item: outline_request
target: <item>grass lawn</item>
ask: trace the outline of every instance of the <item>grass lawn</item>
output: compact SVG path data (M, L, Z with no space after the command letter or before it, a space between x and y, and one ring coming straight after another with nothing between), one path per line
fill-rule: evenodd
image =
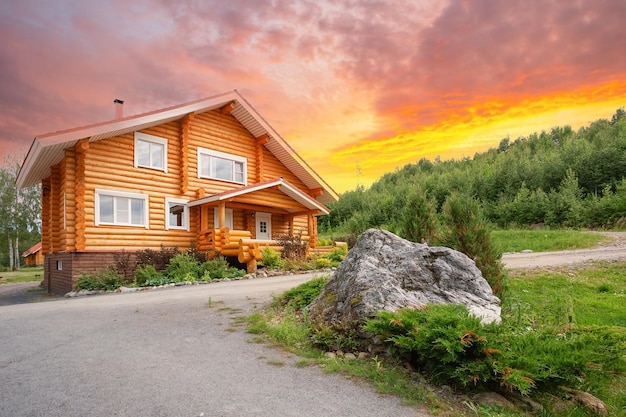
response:
M43 267L23 267L20 271L0 272L0 284L23 282L39 281L43 280Z
M531 250L534 252L540 252L592 248L600 243L610 241L610 238L599 234L582 231L570 230L552 230L546 229L538 230L513 229L509 230L496 230L491 233L494 245L497 248L503 253L510 252L519 252L525 250Z
M571 323L580 326L602 325L626 327L626 311L623 306L626 301L626 262L596 262L593 266L580 269L562 268L544 272L517 270L509 272L508 293L502 306L510 311L513 304L534 313L532 319L539 325L554 325L559 326Z

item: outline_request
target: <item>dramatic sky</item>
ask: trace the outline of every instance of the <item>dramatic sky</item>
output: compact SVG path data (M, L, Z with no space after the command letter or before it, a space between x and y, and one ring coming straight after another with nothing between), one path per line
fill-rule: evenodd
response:
M617 108L626 106L626 0L537 0L515 1L490 0L444 1L410 0L323 0L303 1L263 0L2 0L0 11L0 154L25 154L35 135L114 118L113 98L124 99L124 115L140 113L236 89L338 192L369 184L384 173L420 159L473 157L475 153L498 145L503 137L513 138L567 124L577 128L599 118L610 118Z

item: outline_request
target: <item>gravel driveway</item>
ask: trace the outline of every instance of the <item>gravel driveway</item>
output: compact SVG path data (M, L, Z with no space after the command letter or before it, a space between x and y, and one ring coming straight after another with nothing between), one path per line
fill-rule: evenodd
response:
M429 416L426 412L403 406L398 398L379 395L367 386L335 374L325 374L316 366L301 368L294 366L298 358L276 349L248 342L251 336L241 328L234 328L234 317L250 313L279 293L313 277L309 274L164 289L125 294L106 295L0 307L0 416L321 416Z

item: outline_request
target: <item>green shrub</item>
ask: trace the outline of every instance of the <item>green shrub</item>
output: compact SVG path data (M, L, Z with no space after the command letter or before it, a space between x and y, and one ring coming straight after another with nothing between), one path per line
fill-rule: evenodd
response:
M155 269L154 265L146 265L140 266L135 270L135 285L139 287L148 286L148 282L160 281L164 278L163 274Z
M170 262L165 271L165 274L169 277L172 282L194 281L198 280L200 268L198 262L190 255L185 253L183 254L178 254L171 258Z
M226 278L232 278L245 275L245 272L236 268L230 266L225 258L221 256L218 256L213 259L207 261L200 265L199 272L200 279L204 281L209 281L213 279Z
M506 352L503 360L508 366L521 369L534 380L540 390L551 391L555 386L562 385L583 389L597 380L605 378L608 373L624 373L626 369L626 358L623 353L626 349L626 330L622 327L600 326L590 326L568 331L560 331L555 328L550 327L518 333L509 332L501 334L498 342Z
M87 274L81 273L77 281L74 286L76 290L93 290L100 289L100 282L95 274Z
M368 321L363 329L379 336L389 344L395 356L409 361L436 381L463 387L470 386L482 386L494 389L501 387L527 394L536 388L542 391L554 391L557 386L566 386L586 390L615 374L623 374L626 370L626 330L622 327L612 326L591 326L564 331L548 326L538 329L520 330L516 323L511 322L500 325L482 325L478 319L469 315L466 308L462 306L431 305L422 310L401 310L396 313L380 312L376 318Z
M326 257L332 261L338 263L342 262L346 255L347 255L347 251L342 247L335 247Z
M502 361L502 352L495 343L498 328L496 324L482 325L479 319L469 314L467 307L460 305L429 305L422 309L404 309L397 312L380 312L375 319L369 320L364 327L365 330L379 336L391 344L395 354L409 361L436 381L452 384L458 387L476 386L480 385L497 387L502 385L519 390L521 393L528 394L534 386L534 382L523 372L505 365Z
M321 269L328 268L333 266L333 261L330 259L326 257L322 256L318 257L314 257L312 260L315 266L315 269Z
M281 268L283 261L280 252L274 249L269 246L267 246L261 250L262 258L262 264L268 268L277 269Z
M303 309L317 297L326 283L328 279L327 277L321 277L319 278L315 278L291 289L282 294L278 300L283 305L288 305L299 310Z
M76 290L103 290L112 291L122 286L124 278L113 268L107 268L96 271L92 274L81 274L75 286Z

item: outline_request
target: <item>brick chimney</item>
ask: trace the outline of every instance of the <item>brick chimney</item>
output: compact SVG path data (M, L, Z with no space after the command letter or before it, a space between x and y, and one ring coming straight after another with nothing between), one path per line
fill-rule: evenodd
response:
M115 107L115 119L122 119L123 117L123 107L124 101L119 99L115 99L114 101Z

